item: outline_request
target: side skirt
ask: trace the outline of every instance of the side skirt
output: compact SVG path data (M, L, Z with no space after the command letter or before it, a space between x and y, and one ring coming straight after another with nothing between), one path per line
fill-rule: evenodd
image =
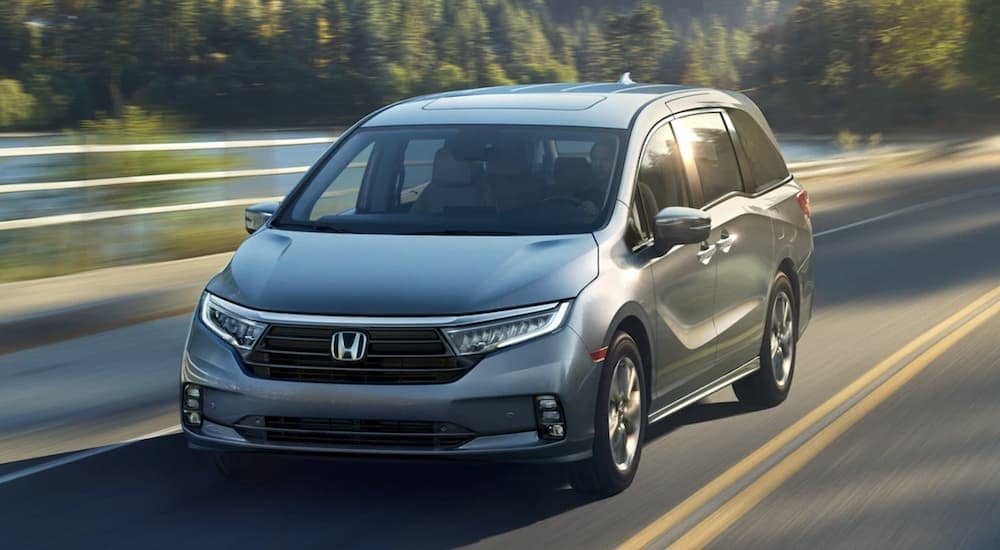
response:
M760 357L755 358L730 372L717 380L702 388L650 414L649 419L650 423L659 421L688 406L759 370L760 366Z

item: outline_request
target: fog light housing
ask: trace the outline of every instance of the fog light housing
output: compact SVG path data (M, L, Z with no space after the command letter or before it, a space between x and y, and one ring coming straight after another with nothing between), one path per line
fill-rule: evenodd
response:
M198 427L202 426L202 418L200 413L196 411L192 411L188 412L185 412L184 417L185 421L189 426Z
M545 440L561 440L565 438L566 432L564 417L560 402L556 396L550 395L535 396L535 408L539 437Z
M192 384L184 384L182 394L182 418L185 425L192 427L200 427L202 424L202 392L199 386Z

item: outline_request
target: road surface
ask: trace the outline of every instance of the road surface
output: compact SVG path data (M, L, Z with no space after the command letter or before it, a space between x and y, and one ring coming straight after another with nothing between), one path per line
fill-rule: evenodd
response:
M113 448L53 467L63 453L117 442L174 426L177 369L188 317L173 317L0 357L0 545L6 548L278 548L441 548L471 545L486 548L601 548L651 546L734 548L1000 548L1000 338L1000 205L1000 162L947 157L930 165L807 183L815 210L817 295L813 323L801 342L794 385L786 404L760 412L740 407L728 389L651 428L636 482L625 494L590 502L569 489L562 469L510 465L324 461L284 458L263 458L257 480L237 483L220 480L204 457L188 451L179 435L161 436Z

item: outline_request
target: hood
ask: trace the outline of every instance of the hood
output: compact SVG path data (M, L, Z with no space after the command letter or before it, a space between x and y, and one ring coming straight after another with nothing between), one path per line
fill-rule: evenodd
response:
M236 252L228 266L209 283L207 290L223 298L251 308L270 311L311 314L377 316L459 315L504 309L573 298L598 275L597 245L591 234L534 236L454 236L338 234L268 230L251 235Z

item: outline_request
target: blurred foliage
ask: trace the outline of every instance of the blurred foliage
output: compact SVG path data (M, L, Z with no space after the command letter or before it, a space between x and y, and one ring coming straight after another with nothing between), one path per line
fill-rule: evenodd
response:
M84 179L169 173L179 173L231 169L243 164L242 158L230 153L205 155L197 151L133 151L117 153L104 153L97 155L80 155L80 162L72 165L62 179ZM119 117L111 117L99 112L96 119L80 121L78 130L66 131L76 142L89 145L100 144L132 144L177 142L190 140L190 134L185 134L184 129L191 125L184 118L162 112L148 112L136 106L126 105Z
M119 118L131 104L183 113L199 125L252 126L348 123L374 107L411 95L463 87L552 81L613 80L628 70L637 81L675 82L746 90L769 110L781 127L833 131L844 126L873 130L951 121L957 126L983 120L975 113L995 109L1000 87L1000 5L994 0L662 0L80 0L2 0L0 8L0 127L67 127L96 117L99 111Z
M243 226L243 208L232 207L199 211L148 215L142 217L142 223L136 223L137 218L123 218L77 224L68 224L0 232L0 282L23 280L62 275L86 270L132 264L137 261L148 262L165 261L234 250L247 236Z
M14 126L30 120L36 101L32 95L25 93L20 82L3 78L0 82L0 127Z
M963 59L963 70L974 83L982 89L996 96L1000 96L1000 3L995 0L969 0L969 17L970 25L968 39L964 44Z
M861 136L846 129L841 129L836 135L835 141L842 151L852 151L856 149L861 141Z

